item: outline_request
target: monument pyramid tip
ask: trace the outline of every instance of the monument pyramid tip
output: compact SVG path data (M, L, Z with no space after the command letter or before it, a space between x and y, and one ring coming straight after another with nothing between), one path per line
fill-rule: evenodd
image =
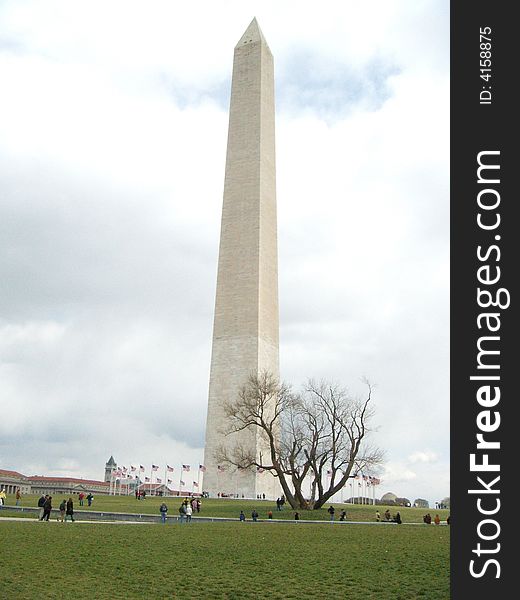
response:
M238 42L236 46L237 48L249 42L256 42L261 41L267 45L265 38L260 28L256 17L253 17L251 22L242 36Z

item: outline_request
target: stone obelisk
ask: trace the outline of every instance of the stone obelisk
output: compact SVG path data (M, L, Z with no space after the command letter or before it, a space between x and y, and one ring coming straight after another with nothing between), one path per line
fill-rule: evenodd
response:
M258 453L260 449L258 432L253 430L225 436L222 431L227 427L222 404L229 400L234 400L250 374L267 370L279 376L279 339L275 165L275 121L273 57L257 22L254 18L235 48L234 55L222 215L206 431L204 489L214 498L219 493L255 498L259 493L271 498L277 491L274 478L267 472L259 474L251 470L237 471L227 466L222 471L214 455L219 446L233 447L239 444Z

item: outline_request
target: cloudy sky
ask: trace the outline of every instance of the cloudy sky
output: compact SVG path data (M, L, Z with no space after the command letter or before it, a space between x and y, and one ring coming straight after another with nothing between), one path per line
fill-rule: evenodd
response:
M274 55L277 96L277 183L279 215L280 346L282 377L298 389L307 377L335 379L361 395L363 375L376 385L376 443L387 450L380 491L436 501L449 494L449 97L448 0L279 2L267 0L196 1L0 0L0 467L25 473L103 477L104 463L112 453L119 463L197 464L202 462L233 48L255 15Z

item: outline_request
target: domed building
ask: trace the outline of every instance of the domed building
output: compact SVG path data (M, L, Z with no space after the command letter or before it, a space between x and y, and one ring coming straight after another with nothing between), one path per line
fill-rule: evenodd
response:
M388 492L382 496L379 503L384 504L395 505L397 500L397 496L393 493L392 492Z

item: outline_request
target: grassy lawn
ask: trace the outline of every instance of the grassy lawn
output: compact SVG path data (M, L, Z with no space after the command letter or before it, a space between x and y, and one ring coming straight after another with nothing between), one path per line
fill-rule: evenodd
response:
M20 600L90 597L95 600L113 598L142 598L307 599L338 598L352 600L447 600L449 596L449 527L374 527L369 525L334 527L327 524L305 525L294 523L277 525L232 522L216 523L139 525L18 522L0 522L0 534L3 548L0 572L3 596Z
M201 516L229 517L238 519L239 511L243 510L249 520L252 512L255 507L261 519L266 519L269 509L273 514L273 519L293 519L294 511L286 504L282 511L277 511L275 502L231 499L202 499ZM159 514L159 506L163 499L157 497L149 497L144 500L137 501L134 496L105 496L99 495L95 497L91 509L87 505L80 507L76 496L74 504L75 509L115 512ZM334 503L336 511L335 517L339 520L339 514L344 507L349 521L375 521L375 513L376 509L382 514L388 507L367 505L349 505ZM404 523L422 523L422 516L428 512L433 516L438 513L441 520L445 520L450 511L446 510L394 507L389 507L392 516L399 509ZM300 519L321 520L330 520L327 510L329 503L323 508L316 511L300 511ZM175 515L183 498L173 497L164 499L171 515ZM22 506L37 507L38 496L22 496ZM59 494L53 497L53 507L57 508L63 496ZM15 504L14 496L8 496L6 504L11 505ZM2 510L0 515L15 514Z

